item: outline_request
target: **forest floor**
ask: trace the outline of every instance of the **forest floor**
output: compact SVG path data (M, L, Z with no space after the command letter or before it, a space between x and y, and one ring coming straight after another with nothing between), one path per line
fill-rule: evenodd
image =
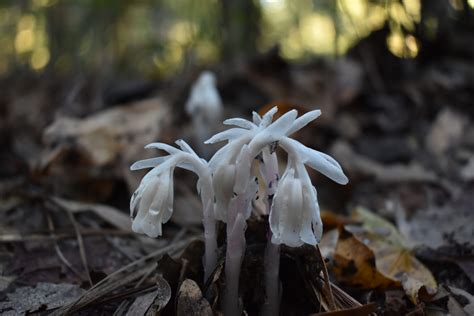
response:
M443 55L431 60L401 60L382 56L363 58L354 53L336 61L319 61L302 65L290 65L272 53L236 67L216 67L218 86L225 108L226 117L249 117L252 112L277 103L281 113L296 106L300 113L319 107L323 114L318 120L296 136L306 146L326 152L337 159L350 179L349 185L340 186L314 173L313 182L317 188L325 230L320 248L281 249L282 315L307 315L329 310L334 315L365 315L372 311L382 315L474 315L474 130L472 104L474 97L474 62L461 58ZM177 172L175 179L175 211L161 238L153 239L132 233L127 202L144 174L128 170L132 162L154 155L142 149L145 144L155 141L170 143L179 138L193 142L191 119L185 115L184 106L191 85L200 72L193 70L160 84L137 82L116 83L105 89L84 78L52 79L47 76L14 76L1 82L3 93L0 100L0 315L56 313L99 314L103 315L184 314L192 308L199 315L220 311L219 300L223 291L222 262L207 283L202 282L202 236L200 203L194 189L195 179L184 172ZM262 257L267 226L263 218L253 217L247 230L247 251L243 266L241 292L245 309L249 315L257 314L264 299L262 279ZM320 275L322 261L319 250L328 269L330 282ZM205 155L204 149L195 142L194 146Z

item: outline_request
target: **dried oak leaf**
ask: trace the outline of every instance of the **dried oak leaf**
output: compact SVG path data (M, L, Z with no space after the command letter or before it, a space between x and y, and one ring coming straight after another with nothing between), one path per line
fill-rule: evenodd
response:
M419 260L415 258L405 239L391 223L365 209L359 208L354 211L354 218L362 223L362 226L341 228L334 256L334 272L341 281L369 289L378 288L382 289L401 286L412 302L416 304L421 301L429 300L437 291L437 284L431 273Z

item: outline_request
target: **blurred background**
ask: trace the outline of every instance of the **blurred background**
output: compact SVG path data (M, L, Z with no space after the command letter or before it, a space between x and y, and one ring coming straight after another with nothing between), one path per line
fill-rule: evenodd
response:
M12 1L4 0L0 5L1 58L0 73L3 77L18 72L51 73L57 76L77 76L94 74L105 80L120 76L161 79L176 75L191 67L212 65L218 62L233 60L242 60L267 52L278 45L280 57L290 62L302 62L310 60L316 56L323 56L334 59L345 55L363 39L369 37L370 33L384 31L379 49L387 48L394 57L416 59L419 55L440 53L430 50L431 45L442 42L445 49L458 49L449 45L462 41L464 32L468 32L474 4L471 0L430 1L416 0L353 0L322 1L240 0L230 2L213 0L193 1L114 1L102 0L68 1L50 0ZM457 42L453 37L454 33L460 37Z
M28 242L53 233L64 233L67 239L74 224L63 211L73 212L84 231L86 252L99 254L110 251L115 255L104 261L89 258L89 269L107 274L126 263L162 246L164 240L190 224L196 230L200 222L199 205L192 176L177 171L175 213L163 240L145 241L131 234L128 213L129 198L144 173L129 171L130 163L157 154L142 149L145 144L155 141L171 143L181 137L207 158L215 148L203 148L199 135L211 134L224 127L210 124L208 130L196 132L195 114L185 111L192 89L203 71L210 70L216 75L212 86L218 93L224 110L218 122L228 117L240 116L249 117L253 110L263 112L277 103L281 113L295 107L301 113L319 107L324 115L296 137L304 144L333 155L341 164L352 182L342 188L313 173L322 209L345 215L355 206L364 206L394 222L413 244L446 249L451 256L470 255L468 272L430 252L421 255L439 282L447 281L470 291L474 290L472 262L474 189L474 0L203 0L199 1L149 0L0 0L0 232L0 272L16 279L5 286L34 285L38 281L73 283L87 278L64 267L51 244L40 245ZM30 271L30 249L44 257L54 257L56 261L40 264ZM69 258L72 266L81 271L84 265L72 249ZM68 270L66 274L51 273L51 265ZM95 235L115 236L105 241Z

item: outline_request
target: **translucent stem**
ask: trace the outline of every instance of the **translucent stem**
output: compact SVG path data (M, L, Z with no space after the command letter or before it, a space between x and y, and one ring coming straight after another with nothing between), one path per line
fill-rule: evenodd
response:
M269 230L264 259L264 267L265 285L266 301L262 308L262 315L269 316L279 315L280 299L279 273L280 261L280 245L276 245L271 242L272 238L272 232ZM275 153L270 153L267 148L262 153L264 163L261 170L261 173L267 185L266 190L267 201L266 206L268 215L270 212L273 198L278 182L279 174L277 157Z
M225 266L226 288L224 302L224 310L226 316L241 316L241 308L239 300L239 282L241 265L245 252L245 236L246 222L244 217L238 210L239 203L242 198L236 197L231 203L229 215L235 215L233 216L229 216L227 226L227 245Z
M204 282L206 282L211 275L216 266L217 262L217 246L216 225L216 221L214 211L214 202L213 204L214 194L213 189L210 178L210 175L208 175L207 179L203 177L202 190L201 195L201 199L203 207L203 215L204 237L205 246L204 263Z
M270 316L279 315L280 299L279 273L280 261L280 245L273 244L271 241L271 235L267 242L264 259L265 279L265 285L266 301L262 309L262 315L266 316Z

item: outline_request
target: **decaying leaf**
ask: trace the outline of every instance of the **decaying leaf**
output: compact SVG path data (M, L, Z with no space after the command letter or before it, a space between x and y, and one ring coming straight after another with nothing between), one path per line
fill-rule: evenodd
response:
M157 275L157 289L153 292L142 295L136 298L128 310L126 316L141 315L155 315L165 307L168 303L171 298L172 293L171 288L167 281L163 278Z
M352 228L351 231L342 227L334 256L335 274L343 281L366 288L387 288L401 285L412 302L417 303L428 299L432 295L436 293L437 285L430 271L418 260L414 256L409 248L405 239L391 223L365 209L357 208L353 217L363 223L361 227Z
M122 230L131 232L131 222L129 216L115 208L107 205L89 203L85 203L54 197L53 201L63 208L73 213L75 213L87 211L91 211L104 220L110 224Z
M116 107L102 111L82 119L62 117L57 119L44 130L43 141L47 147L43 152L39 164L40 170L47 170L47 174L52 177L61 184L60 188L65 190L69 187L75 187L89 183L90 180L106 182L98 173L105 174L108 179L112 176L124 178L131 190L139 185L140 176L129 172L130 163L141 157L146 157L152 153L142 148L147 144L164 137L162 133L170 122L170 106L162 99L152 98L129 105ZM101 183L100 187L106 187L108 183ZM70 177L64 177L64 174L70 174L75 173ZM111 192L104 192L105 198ZM99 194L94 190L95 197Z
M213 314L212 310L208 301L204 297L203 299L202 293L198 285L192 280L186 278L181 285L177 295L177 315L180 316L192 315L205 316L212 316Z
M77 285L69 284L38 283L35 287L23 287L17 288L15 292L7 294L8 300L0 303L0 314L5 315L14 315L37 312L48 309L52 309L71 302L86 291L82 289Z
M365 244L360 241L351 233L344 228L340 228L339 237L336 247L334 257L334 271L338 279L341 281L365 288L381 288L381 289L398 286L400 283L382 274L376 267L376 259L374 253Z
M342 226L350 224L354 224L357 222L353 219L348 217L342 216L330 211L322 210L320 214L321 216L321 220L322 220L325 231Z
M77 149L79 153L85 156L93 165L100 166L112 163L121 155L140 152L144 145L154 140L159 134L169 113L162 100L150 99L128 106L118 107L100 112L84 119L59 118L45 130L44 137L45 144L66 150ZM43 157L55 159L48 155ZM47 164L53 161L42 161Z

